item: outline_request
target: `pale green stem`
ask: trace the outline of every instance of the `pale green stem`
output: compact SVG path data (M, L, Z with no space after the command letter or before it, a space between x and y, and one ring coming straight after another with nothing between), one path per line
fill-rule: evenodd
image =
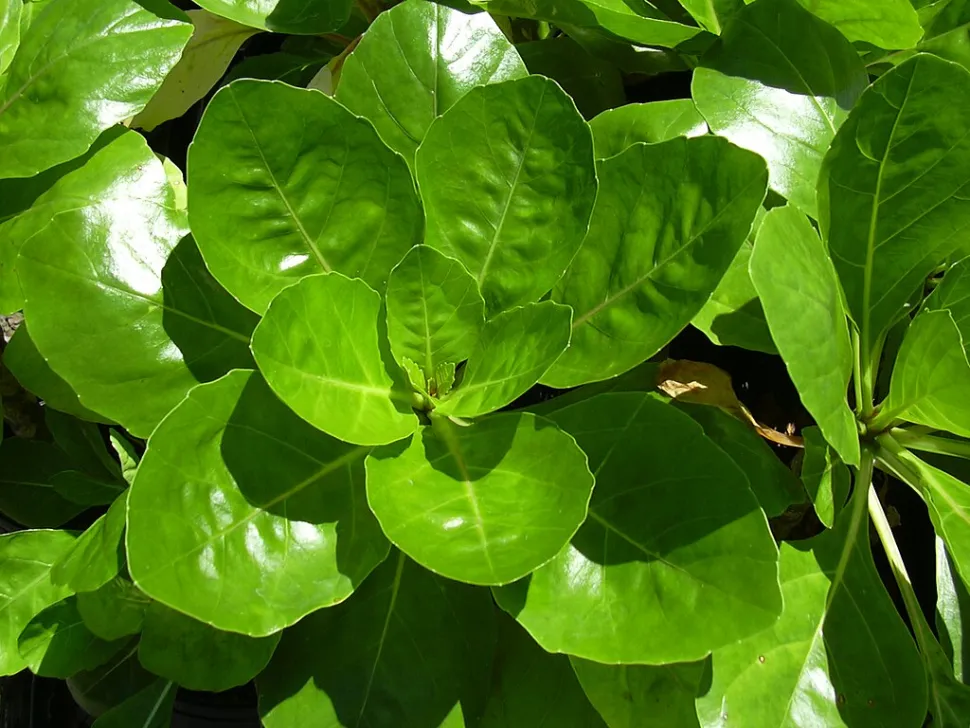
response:
M864 408L863 404L864 400L862 385L862 373L860 343L860 337L857 329L853 329L852 338L852 345L854 358L853 369L853 383L856 402L855 405L855 413L861 417Z
M901 445L912 450L948 455L965 459L970 459L970 441L952 439L914 432L905 429L895 428L889 432L893 439Z
M907 484L919 493L922 479L918 471L914 470L904 459L907 451L890 435L885 433L876 437L877 448L875 453L878 463L888 472Z

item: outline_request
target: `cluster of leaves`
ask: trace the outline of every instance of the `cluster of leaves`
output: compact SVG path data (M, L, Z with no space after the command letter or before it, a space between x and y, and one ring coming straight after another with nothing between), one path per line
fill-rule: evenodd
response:
M8 435L0 447L0 512L23 527L0 537L0 671L65 678L98 727L167 725L177 687L218 692L256 679L265 726L709 728L797 725L904 728L970 726L970 675L964 673L963 612L970 598L970 374L970 81L966 0L656 0L489 0L352 4L349 0L201 0L188 14L162 0L0 0L0 314L9 314L0 384ZM798 469L787 468L726 384L699 365L657 363L689 324L717 343L780 355L814 425L775 440L805 447ZM924 616L872 479L877 466L921 495L937 535L938 616L932 627ZM185 173L157 150L156 126L189 118L202 100ZM691 98L626 104L638 85L656 73L692 69ZM811 538L773 536L768 519L810 511L820 522ZM904 610L897 609L874 564L870 525L883 545ZM275 40L266 54L241 51L254 35ZM522 400L540 384L557 397Z

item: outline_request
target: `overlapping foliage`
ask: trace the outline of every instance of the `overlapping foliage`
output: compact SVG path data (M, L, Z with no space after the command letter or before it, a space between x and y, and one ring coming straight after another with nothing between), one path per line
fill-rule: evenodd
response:
M19 527L0 537L0 671L65 678L98 727L168 725L177 686L217 692L255 680L266 727L678 728L821 726L970 726L963 622L970 568L970 343L970 5L962 0L475 1L201 0L187 14L163 0L0 0L0 309L6 328L0 386L8 434L0 447L0 512ZM670 343L691 324L715 342L780 356L813 424L795 435L759 425L714 369L665 361ZM934 626L925 617L872 477L877 468L919 493L936 533L938 601ZM627 92L654 74L692 69L690 98L627 104ZM156 127L189 119L192 138L182 169L160 153ZM818 521L809 538L780 526L790 514ZM764 440L805 448L791 469ZM870 541L886 552L893 584L878 572ZM251 40L268 39L268 52L241 54Z

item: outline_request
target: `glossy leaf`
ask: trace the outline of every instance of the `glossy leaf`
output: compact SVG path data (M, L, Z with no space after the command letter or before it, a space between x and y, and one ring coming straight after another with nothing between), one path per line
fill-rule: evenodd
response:
M273 302L253 334L252 348L259 367L273 391L295 412L314 426L341 440L362 445L379 445L402 439L414 431L419 421L411 408L411 393L389 351L380 296L362 281L333 273L309 277L283 291Z
M50 528L60 526L82 511L85 507L62 497L55 488L52 481L55 475L71 467L71 462L59 448L47 442L17 438L7 438L0 446L0 512L23 525L34 528Z
M458 261L444 256L428 246L421 245L413 248L392 271L388 281L385 303L387 311L387 329L390 346L398 362L402 363L407 358L418 364L426 378L432 378L437 367L446 362L459 363L467 359L474 348L485 324L484 303L475 281Z
M770 187L809 215L816 216L816 185L822 160L836 132L869 80L856 50L838 31L809 13L794 0L761 0L742 9L731 21L718 44L702 59L702 66L693 72L692 97L714 133L761 155L768 162Z
M589 122L593 134L594 152L597 159L604 159L620 153L636 143L660 143L681 136L692 137L705 135L708 130L707 124L690 98L654 102L629 104L600 113Z
M960 333L949 310L926 311L916 317L907 332L894 365L889 395L880 406L879 418L891 420L898 418L951 432L966 437L970 437L970 366Z
M554 285L578 249L587 230L597 187L590 131L570 99L553 81L537 76L474 88L432 124L417 154L416 173L427 217L426 243L461 262L477 280L490 315L538 299Z
M744 0L679 0L680 4L689 12L699 25L712 33L720 34L728 21L744 7Z
M553 300L570 305L574 310L571 346L542 379L543 384L563 388L617 376L652 356L674 337L702 308L740 249L765 194L766 170L762 159L721 139L707 138L677 139L655 145L637 144L621 154L598 162L600 186L587 240L552 293Z
M828 726L905 728L922 725L926 709L926 683L920 658L910 635L883 586L869 550L864 490L853 511L844 513L836 528L810 540L781 545L781 575L785 609L777 622L764 631L713 652L713 681L707 693L697 701L697 713L704 728L762 725L823 725Z
M106 662L124 646L123 642L107 642L100 639L86 628L77 609L75 597L70 597L44 609L28 623L19 637L18 646L21 655L33 673L42 677L67 678L80 671L94 668Z
M72 590L62 586L55 586L51 581L51 566L73 544L74 536L64 531L21 531L0 536L0 675L13 675L28 666L18 649L18 638L30 621L45 608L69 596Z
M432 122L475 86L524 77L527 71L519 55L487 13L468 15L444 6L419 0L407 0L377 17L343 65L335 98L352 112L371 121L387 145L402 155L412 166L416 150Z
M177 63L147 105L132 121L132 126L150 131L163 122L182 116L197 102L205 96L220 79L243 43L259 31L202 10L189 10L187 14L193 25L192 36Z
M125 577L115 577L94 591L81 592L77 596L77 608L88 629L100 638L108 640L118 640L141 632L145 618L145 614L151 600Z
M936 630L943 648L950 661L955 678L963 683L970 675L967 669L970 664L970 643L965 636L967 620L970 615L970 592L961 579L942 539L936 535L936 586L937 590L936 611Z
M841 281L849 313L860 331L861 360L867 367L878 338L887 330L932 270L958 247L961 230L970 224L970 197L966 194L970 183L970 73L956 65L921 54L883 75L864 93L835 138L820 173L818 195L820 228Z
M571 657L571 664L588 698L611 728L698 728L699 724L695 713L694 700L700 689L705 669L709 669L705 662L681 663L658 666L632 665L607 665Z
M643 45L674 47L692 38L701 32L700 28L671 21L654 7L646 3L639 3L634 6L622 0L535 0L529 3L518 0L471 0L473 5L485 8L489 13L548 21L557 25L566 24L592 29L604 30L615 36Z
M905 0L798 0L802 5L824 20L833 25L851 41L863 41L885 49L903 49L912 47L919 41L923 32L912 4Z
M946 0L942 2L935 2L917 9L924 31L924 36L917 48L970 68L970 54L968 28L970 21L970 5L964 0Z
M770 354L777 354L758 294L750 276L749 263L754 247L754 242L767 211L761 207L756 215L751 231L708 301L691 321L692 325L700 330L714 343L720 346L734 346Z
M112 504L106 513L100 517L71 544L52 566L51 573L52 584L66 586L73 592L83 592L96 590L116 576L121 570L125 561L123 538L126 516L127 492Z
M536 644L524 630L507 617L499 619L499 641L493 673L491 691L481 728L517 728L524 726L554 725L558 728L606 728L606 724L586 698L565 656L549 654Z
M546 372L568 347L570 338L571 308L548 301L511 309L489 320L482 331L477 347L471 353L460 384L453 394L438 406L441 413L462 417L473 417L497 410L510 403L530 389Z
M22 11L24 5L23 0L0 0L0 73L6 70L13 58L20 41L20 22Z
M368 502L389 539L417 562L446 577L477 584L505 584L522 577L550 559L567 543L584 519L593 483L584 455L571 437L543 418L524 413L507 413L488 418L466 427L456 426L447 420L435 418L432 427L424 427L409 440L373 451L366 460Z
M191 690L220 691L247 683L261 671L269 661L280 639L280 633L258 639L228 632L222 632L154 602L146 610L144 626L138 649L138 658L142 665L151 672Z
M781 515L793 504L804 501L804 490L798 480L779 458L767 443L747 422L743 422L719 408L700 404L680 403L675 401L674 406L687 414L703 428L706 436L725 452L746 475L749 485L758 502L769 518Z
M153 682L102 715L93 724L92 728L165 728L170 725L177 687L173 682L159 679Z
M689 417L648 393L604 394L553 413L549 417L574 437L589 457L597 479L587 519L566 549L528 578L493 592L500 606L515 617L545 649L606 663L653 664L698 660L714 649L766 628L777 618L782 606L778 583L777 551L765 518L740 470Z
M201 0L197 3L210 12L248 26L280 33L319 35L340 29L348 20L353 4L351 0L327 0L323 2L316 0Z
M191 34L191 25L169 17L159 17L131 0L53 0L29 26L6 73L5 83L0 90L0 177L28 177L84 153L103 130L141 111L178 59Z
M922 310L927 311L948 310L952 317L960 333L965 351L970 355L970 258L965 258L949 268L942 280L929 297L923 302Z
M370 124L320 92L293 88L282 83L243 79L222 88L207 107L190 150L188 162L189 220L201 251L215 278L246 306L261 314L280 290L310 274L335 271L360 278L382 291L390 270L414 244L420 242L422 214L405 160L388 149Z
M429 573L398 553L391 557L368 578L351 600L337 607L316 612L285 633L269 667L259 676L260 712L265 728L291 728L312 725L319 728L367 726L374 728L458 728L475 725L481 716L494 643L494 610L487 591L455 583Z
M822 524L827 528L832 528L848 497L852 481L849 469L834 450L825 441L819 429L813 426L805 428L801 431L805 446L804 457L801 467L801 479L814 505L815 511Z
M342 601L386 555L388 547L364 501L363 458L367 451L336 441L307 425L277 400L257 374L237 370L218 381L195 388L155 431L129 495L127 545L130 572L136 585L155 600L217 628L255 636L268 635L290 625L312 611Z
M772 209L767 215L759 231L749 266L752 281L759 294L772 336L805 408L811 413L825 438L847 464L859 466L860 448L855 417L848 406L847 393L853 367L853 351L837 275L822 243L808 219L793 207Z

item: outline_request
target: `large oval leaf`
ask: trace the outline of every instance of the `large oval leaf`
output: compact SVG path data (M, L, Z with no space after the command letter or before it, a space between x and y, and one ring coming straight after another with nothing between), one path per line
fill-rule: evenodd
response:
M821 162L836 132L869 80L857 51L838 31L809 13L794 0L761 0L744 8L734 17L720 41L705 57L693 76L692 97L713 131L740 146L760 154L768 161L770 187L806 213L816 216L816 185Z
M970 258L964 258L953 265L947 270L945 276L929 297L923 302L922 311L948 310L952 317L960 333L965 351L970 355Z
M0 89L0 177L28 177L83 153L103 130L134 115L144 107L177 61L192 32L190 23L159 17L132 0L53 0L26 30Z
M962 243L961 233L970 225L970 73L959 66L922 53L883 75L863 95L835 137L820 172L818 194L820 227L842 284L849 313L859 328L862 367L869 368L878 339L890 326L933 269Z
M386 147L371 125L322 93L280 83L242 79L220 89L207 108L188 154L189 217L193 233L214 276L246 306L261 314L280 290L308 275L333 270L360 278L382 291L389 272L413 244L420 242L422 214L406 162Z
M47 442L17 438L8 438L0 446L0 512L25 526L36 528L50 528L59 526L84 510L84 506L68 500L58 493L54 485L54 476L71 468L72 462L61 449Z
M0 675L13 675L28 666L18 649L18 638L29 622L45 608L69 596L72 591L67 587L53 585L50 576L51 567L74 542L74 536L64 531L23 531L0 536Z
M904 49L913 47L919 40L923 32L915 8L926 3L903 0L798 0L802 5L835 27L851 41L860 41L887 49Z
M342 67L335 97L351 111L371 121L387 145L404 156L409 165L413 165L416 150L432 122L475 86L524 77L527 71L517 52L487 13L468 15L442 5L421 0L408 0L378 16Z
M279 402L257 374L237 370L216 382L195 388L154 433L129 495L127 545L130 572L137 586L157 601L220 629L258 636L274 633L317 609L342 601L387 554L388 546L364 501L363 460L366 450L341 443L310 427Z
M595 155L597 159L604 159L620 153L636 143L660 143L681 136L691 137L705 135L709 129L691 99L675 99L638 104L628 104L603 112L592 119L589 124L593 134Z
M480 338L465 367L461 384L438 408L442 413L464 417L474 417L494 411L512 402L532 387L568 347L570 338L571 308L549 301L513 308L489 320L482 331Z
M586 234L597 188L590 132L571 99L552 81L536 75L521 79L473 89L432 124L417 153L416 173L428 219L426 243L461 261L477 281L491 314L537 299L555 285Z
M778 583L778 553L767 524L741 470L705 436L699 424L648 393L603 394L551 414L550 418L578 439L597 477L587 519L571 542L552 561L522 581L494 591L499 605L518 619L545 649L606 663L652 664L698 660L718 647L764 629L775 620L783 608Z
M593 483L584 455L572 439L547 420L528 413L506 413L489 418L467 427L457 427L447 420L435 417L433 426L420 429L410 440L373 451L366 460L368 501L389 539L423 566L450 578L477 584L504 584L522 577L553 557L568 541L584 519Z
M348 603L316 612L285 633L273 660L258 680L261 717L266 728L357 728L460 728L478 725L489 677L495 637L494 609L486 591L437 577L397 553L374 572Z
M199 0L198 5L213 13L230 19L242 24L279 33L319 35L340 29L348 20L353 4L352 0Z
M675 139L658 145L637 144L618 155L598 162L600 186L588 237L554 291L553 300L571 305L574 310L571 346L542 379L543 384L563 388L614 377L650 357L677 334L704 305L733 260L746 237L765 194L767 173L763 159L720 138Z
M89 526L52 566L51 579L54 585L65 585L75 592L86 592L98 589L119 574L125 563L123 537L126 519L127 491L110 506L108 511Z
M389 343L397 361L403 364L406 357L419 365L427 378L432 377L440 363L457 364L467 359L475 347L485 323L484 303L475 281L459 262L425 245L414 247L391 272L386 293L387 324Z
M380 296L362 281L333 273L309 277L283 291L274 301L253 334L253 352L263 374L275 393L298 414L316 427L342 440L363 445L386 444L406 437L415 430L419 421L411 407L411 393L389 351Z

